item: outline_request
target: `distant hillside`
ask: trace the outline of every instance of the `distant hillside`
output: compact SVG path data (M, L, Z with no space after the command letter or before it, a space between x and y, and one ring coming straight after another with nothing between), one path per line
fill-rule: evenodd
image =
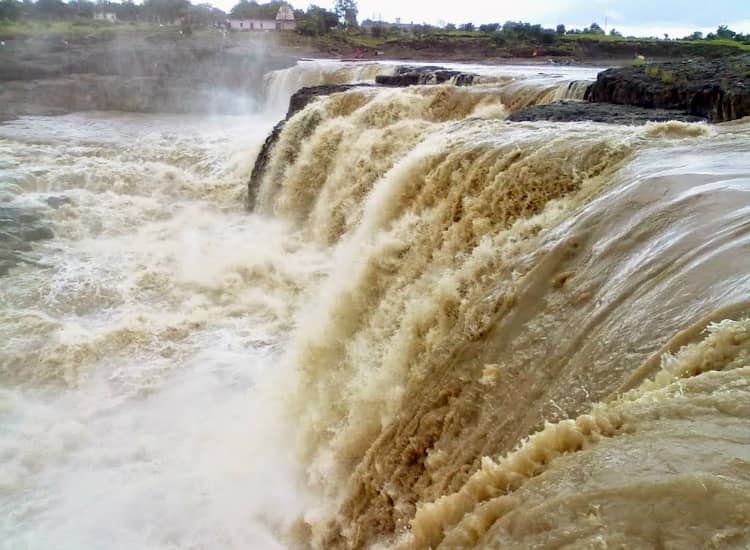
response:
M731 40L678 40L632 39L620 37L578 34L558 36L548 42L528 40L508 41L504 43L487 33L454 31L428 34L420 36L408 35L386 38L377 38L367 34L332 33L313 37L288 34L284 35L284 43L301 54L340 57L350 57L355 53L367 58L421 59L481 61L486 60L552 58L574 62L588 61L629 60L640 55L647 59L664 60L691 57L720 57L750 50L750 46Z

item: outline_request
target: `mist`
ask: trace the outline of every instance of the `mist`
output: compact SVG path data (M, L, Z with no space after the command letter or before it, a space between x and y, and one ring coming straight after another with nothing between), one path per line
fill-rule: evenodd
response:
M175 28L169 32L151 34L117 33L111 40L103 42L73 42L58 38L42 37L24 40L8 40L0 52L0 118L26 115L45 115L92 110L162 113L249 114L258 112L262 107L263 75L272 70L292 66L296 60L278 48L277 37L269 33L237 36L215 29L198 37L186 37Z

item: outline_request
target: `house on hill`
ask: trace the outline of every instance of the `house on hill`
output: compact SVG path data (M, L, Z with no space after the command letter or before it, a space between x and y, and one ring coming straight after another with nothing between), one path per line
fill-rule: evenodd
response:
M296 29L296 22L292 8L288 5L284 5L277 12L275 19L250 18L248 19L230 19L227 21L229 30L240 31L292 31Z

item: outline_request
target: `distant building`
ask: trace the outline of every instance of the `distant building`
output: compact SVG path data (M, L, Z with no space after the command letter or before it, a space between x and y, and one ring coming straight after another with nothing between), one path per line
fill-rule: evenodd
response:
M105 21L113 23L117 22L117 17L116 13L112 12L100 11L96 11L93 16L94 20Z
M277 30L295 30L296 24L293 9L288 5L283 5L279 10L276 17Z
M262 19L258 18L250 19L230 19L227 21L229 30L240 31L292 31L296 29L296 22L292 8L287 5L283 5L278 11L275 19Z

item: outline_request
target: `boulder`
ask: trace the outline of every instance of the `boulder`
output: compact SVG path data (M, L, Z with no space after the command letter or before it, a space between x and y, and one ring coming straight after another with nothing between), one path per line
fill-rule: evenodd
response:
M589 103L574 101L564 101L556 103L528 107L513 113L508 117L509 121L517 122L526 121L546 121L563 122L588 121L617 124L638 125L648 122L664 122L673 120L687 122L705 122L706 118L693 115L680 111L661 109L648 109L626 105L620 105L609 103Z
M650 108L678 110L716 122L730 121L750 115L750 53L736 56L714 59L687 60L680 62L663 63L632 67L609 69L599 74L596 81L587 92L586 99L593 102L604 102Z
M393 75L380 75L376 76L376 84L385 86L402 87L416 85L441 84L454 79L454 83L459 86L464 86L473 84L478 77L478 75L455 70L451 70L436 66L411 66L405 65L396 68Z
M301 88L291 96L288 109L286 116L286 120L290 119L293 115L302 110L313 100L318 97L346 91L355 88L371 87L371 84L340 84L336 85L321 85Z

